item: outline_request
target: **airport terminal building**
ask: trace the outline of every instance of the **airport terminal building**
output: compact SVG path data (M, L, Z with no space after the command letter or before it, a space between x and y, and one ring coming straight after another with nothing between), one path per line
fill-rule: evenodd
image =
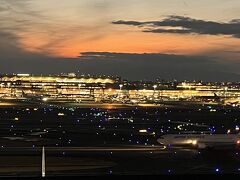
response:
M223 103L219 99L228 99L229 103L238 102L240 101L240 86L236 85L225 85L210 83L188 82L180 82L173 86L171 81L167 83L155 82L131 82L126 80L122 80L118 77L106 76L87 76L77 75L73 73L68 74L52 75L38 75L22 74L0 75L0 98L19 99L44 99L60 101L86 101L99 102L142 103L144 102L149 103L154 103L164 101L177 101L181 100L188 101L214 101L217 103Z
M24 95L28 96L29 95L36 96L40 95L58 98L67 98L88 97L95 96L102 91L104 91L104 89L112 87L119 79L116 77L104 76L100 77L90 76L78 76L72 73L68 74L60 75L55 75L41 76L43 75L36 76L28 74L24 74L2 75L0 77L0 91L1 95L8 95L14 97L24 97Z

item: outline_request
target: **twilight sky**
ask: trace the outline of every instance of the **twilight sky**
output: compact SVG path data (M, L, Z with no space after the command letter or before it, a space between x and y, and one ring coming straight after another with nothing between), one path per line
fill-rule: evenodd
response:
M134 79L154 79L159 77L165 79L200 79L213 81L218 80L240 81L240 0L203 0L199 1L189 0L73 0L0 0L0 73L49 73L72 72L80 71L82 73L119 75L125 78Z

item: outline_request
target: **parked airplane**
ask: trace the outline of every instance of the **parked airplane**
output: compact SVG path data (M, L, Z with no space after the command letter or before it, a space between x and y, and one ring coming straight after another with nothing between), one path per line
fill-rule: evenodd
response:
M50 96L49 95L35 94L28 94L23 91L22 92L22 97L27 99L28 100L32 101L41 102L46 101Z
M167 147L186 147L198 149L220 148L239 148L240 146L240 133L236 134L169 134L161 136L157 141Z
M196 99L200 99L200 100L209 102L210 101L219 102L219 103L223 101L223 98L219 97L215 92L214 95L215 96L202 96L196 97Z

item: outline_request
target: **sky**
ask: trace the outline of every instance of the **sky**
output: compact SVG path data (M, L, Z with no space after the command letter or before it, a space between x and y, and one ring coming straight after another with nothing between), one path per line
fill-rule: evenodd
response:
M240 0L203 0L199 1L189 0L73 0L0 0L0 73L32 73L36 74L43 73L79 72L86 74L96 74L117 75L129 79L140 79L153 80L157 78L166 79L218 81L239 81L240 75Z

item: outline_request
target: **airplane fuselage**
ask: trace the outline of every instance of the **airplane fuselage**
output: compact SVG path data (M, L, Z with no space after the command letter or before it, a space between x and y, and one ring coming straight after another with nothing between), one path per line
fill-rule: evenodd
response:
M240 139L239 135L235 134L167 134L169 135L164 135L156 141L167 146L187 146L195 148L203 149L207 147L217 147L224 146L233 147L239 144L240 143L239 140Z

